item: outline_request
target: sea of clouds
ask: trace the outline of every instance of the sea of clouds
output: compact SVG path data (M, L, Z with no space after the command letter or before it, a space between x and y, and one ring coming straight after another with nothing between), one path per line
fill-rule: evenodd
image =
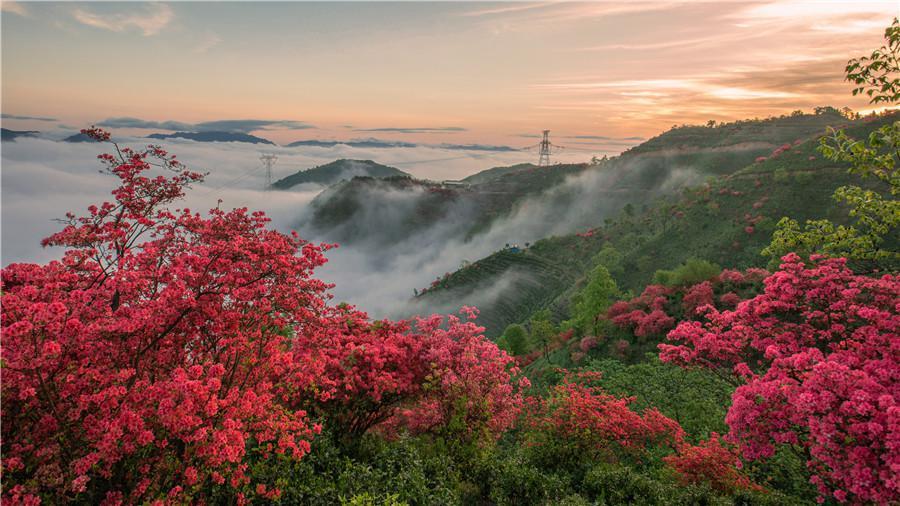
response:
M346 146L292 148L233 143L205 143L183 140L169 140L158 143L193 170L209 173L204 182L189 190L183 206L197 211L215 207L220 199L224 208L245 207L266 211L276 229L288 232L302 222L310 202L324 188L310 185L290 191L265 191L265 173L258 158L262 152L277 154L273 180L341 158L374 160L403 170L418 178L435 180L458 179L488 168L532 161L535 156L528 152L465 151L425 146L365 149ZM336 285L333 291L336 299L355 303L375 316L406 316L410 310L407 304L414 287L424 287L437 276L456 269L463 260L474 261L500 248L506 242L522 242L536 239L561 226L557 220L542 210L543 203L525 204L519 213L469 242L455 237L460 221L468 219L463 208L454 219L386 248L373 248L364 241L357 245L337 248L329 253L329 264L318 271L316 275ZM117 179L102 171L96 156L108 146L91 143L71 143L39 138L22 138L2 144L0 180L0 222L0 262L3 266L15 262L45 262L61 256L59 248L42 248L39 241L62 227L58 221L68 210L80 215L88 205L108 200ZM382 207L372 209L362 217L364 221L390 211ZM124 138L122 144L138 147L147 143L146 139ZM569 154L565 161L585 161L585 153ZM301 236L313 241L322 240L299 230Z

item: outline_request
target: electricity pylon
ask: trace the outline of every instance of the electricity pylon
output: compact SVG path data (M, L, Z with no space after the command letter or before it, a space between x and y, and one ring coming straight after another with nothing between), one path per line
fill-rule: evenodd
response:
M543 130L543 137L540 143L539 157L539 161L538 166L550 166L550 156L552 144L549 139L550 130Z
M272 168L277 160L279 158L274 154L261 154L260 159L266 168L266 188L270 187L272 184Z

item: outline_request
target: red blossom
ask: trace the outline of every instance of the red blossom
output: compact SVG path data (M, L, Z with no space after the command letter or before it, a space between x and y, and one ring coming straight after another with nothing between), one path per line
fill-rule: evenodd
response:
M730 428L729 439L738 443L744 456L752 459L770 457L779 445L789 444L805 449L813 480L822 495L857 503L871 502L886 504L900 501L900 406L900 276L891 273L878 278L856 275L847 268L845 260L813 257L808 265L793 253L784 257L780 270L765 279L765 292L740 304L732 311L710 311L707 322L683 322L667 336L671 344L659 344L663 361L732 371L742 384L735 392L726 420Z

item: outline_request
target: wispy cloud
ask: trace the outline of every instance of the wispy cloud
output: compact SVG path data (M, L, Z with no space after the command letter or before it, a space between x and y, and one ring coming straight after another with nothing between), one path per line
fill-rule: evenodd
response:
M117 32L122 32L132 28L137 29L147 36L154 35L167 26L174 18L174 13L169 5L161 3L151 3L143 5L140 11L127 13L119 12L106 14L79 8L75 9L72 13L74 19L85 25ZM141 4L130 4L130 6Z
M585 140L608 141L641 141L646 140L642 137L637 136L625 137L612 137L608 136L588 135L571 135L567 136L562 136L563 138L572 139Z
M171 120L163 121L146 120L130 117L118 117L106 119L97 123L98 126L109 128L155 129L189 131L199 132L222 131L248 133L261 130L298 130L312 129L316 127L302 121L286 120L231 119L194 123L189 123Z
M51 122L55 122L59 120L51 117L27 116L2 113L2 119L21 120L40 121Z
M12 0L2 0L0 3L0 9L3 12L11 13L26 17L29 16L29 13L25 6L19 2Z
M223 40L215 33L208 30L194 48L193 51L198 54L204 54L214 47L220 44Z
M355 128L354 131L363 132L374 132L391 133L412 134L435 133L442 133L463 132L468 130L461 127L412 127L408 128L402 127L385 127L383 128Z

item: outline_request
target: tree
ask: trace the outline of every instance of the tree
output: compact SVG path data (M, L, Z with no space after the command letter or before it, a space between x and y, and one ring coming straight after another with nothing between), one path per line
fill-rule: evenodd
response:
M774 260L789 252L796 252L801 254L820 253L848 258L851 262L868 270L885 269L890 270L900 268L900 254L897 250L897 239L900 222L900 173L897 168L900 157L900 121L895 121L871 133L867 142L854 140L843 131L830 130L822 139L820 149L824 155L834 161L850 163L849 172L863 178L874 177L889 187L889 195L856 186L842 186L835 191L834 200L848 204L853 224L840 226L827 219L809 220L802 226L795 220L785 217L778 224L771 243L762 253ZM864 92L869 96L871 103L897 103L900 99L900 25L897 18L885 32L886 45L873 52L871 56L850 60L846 68L847 79L858 86L852 91L854 95Z
M4 501L33 504L70 502L114 504L218 502L223 494L237 502L278 498L280 477L254 473L251 464L282 458L298 460L308 453L322 422L352 444L371 429L393 436L400 430L478 443L491 441L511 427L522 405L519 389L528 387L527 379L519 378L514 359L483 338L472 308L462 308L466 318L432 316L415 322L370 321L367 315L345 304L329 305L328 285L311 277L329 247L267 229L268 219L260 212L212 210L206 215L169 207L202 175L189 171L157 146L139 152L115 145L116 155L100 155L109 172L119 178L113 201L90 207L85 217L69 214L66 227L43 242L67 248L62 259L45 265L13 264L2 270L2 434ZM92 129L84 132L106 141L110 134Z
M2 269L3 455L5 498L43 498L49 502L136 503L162 498L190 498L209 483L227 483L237 488L249 481L245 459L250 448L262 456L284 454L298 459L310 450L309 441L317 429L303 413L280 405L280 377L286 372L305 374L293 361L285 327L317 333L330 322L323 315L327 285L310 277L312 269L324 263L323 247L267 229L264 214L214 209L206 216L167 207L203 176L186 170L177 160L156 146L140 151L116 147L116 155L100 155L107 172L120 179L112 202L90 207L87 216L68 215L66 228L44 240L45 245L66 247L63 259L46 265L14 264ZM89 129L83 132L99 140L109 140L109 133Z
M542 353L545 358L548 354L549 350L549 346L552 340L557 333L555 326L551 323L549 310L545 309L534 314L530 320L529 325L532 343L541 347Z
M619 293L615 282L610 275L608 270L602 265L598 265L589 273L587 285L579 293L575 303L573 315L577 327L585 332L593 332L595 319L604 313Z
M677 286L692 285L716 277L722 269L717 265L706 260L691 258L686 261L681 265L671 270L659 270L654 273L653 279L653 283L673 287Z
M718 311L709 307L706 321L685 321L667 335L671 344L659 344L661 360L686 366L699 365L710 369L738 384L726 420L730 428L729 439L739 445L746 459L771 458L778 447L787 446L803 454L822 499L831 496L840 501L890 503L900 500L896 471L900 465L900 363L897 346L900 341L900 277L894 273L875 278L854 274L843 259L828 259L817 255L808 266L795 253L784 257L780 270L765 280L765 292L738 305L734 311Z
M537 447L544 451L552 451L554 458L585 460L584 458L606 462L641 463L655 447L673 447L683 442L684 432L676 422L666 417L653 407L639 414L629 408L633 398L616 398L591 383L600 378L598 373L566 374L561 384L553 386L545 397L528 397L526 404L526 414L523 420L523 428L528 445Z
M521 324L510 324L505 330L502 337L506 342L508 351L514 356L521 356L528 352L530 348L529 343L529 337L526 329Z

